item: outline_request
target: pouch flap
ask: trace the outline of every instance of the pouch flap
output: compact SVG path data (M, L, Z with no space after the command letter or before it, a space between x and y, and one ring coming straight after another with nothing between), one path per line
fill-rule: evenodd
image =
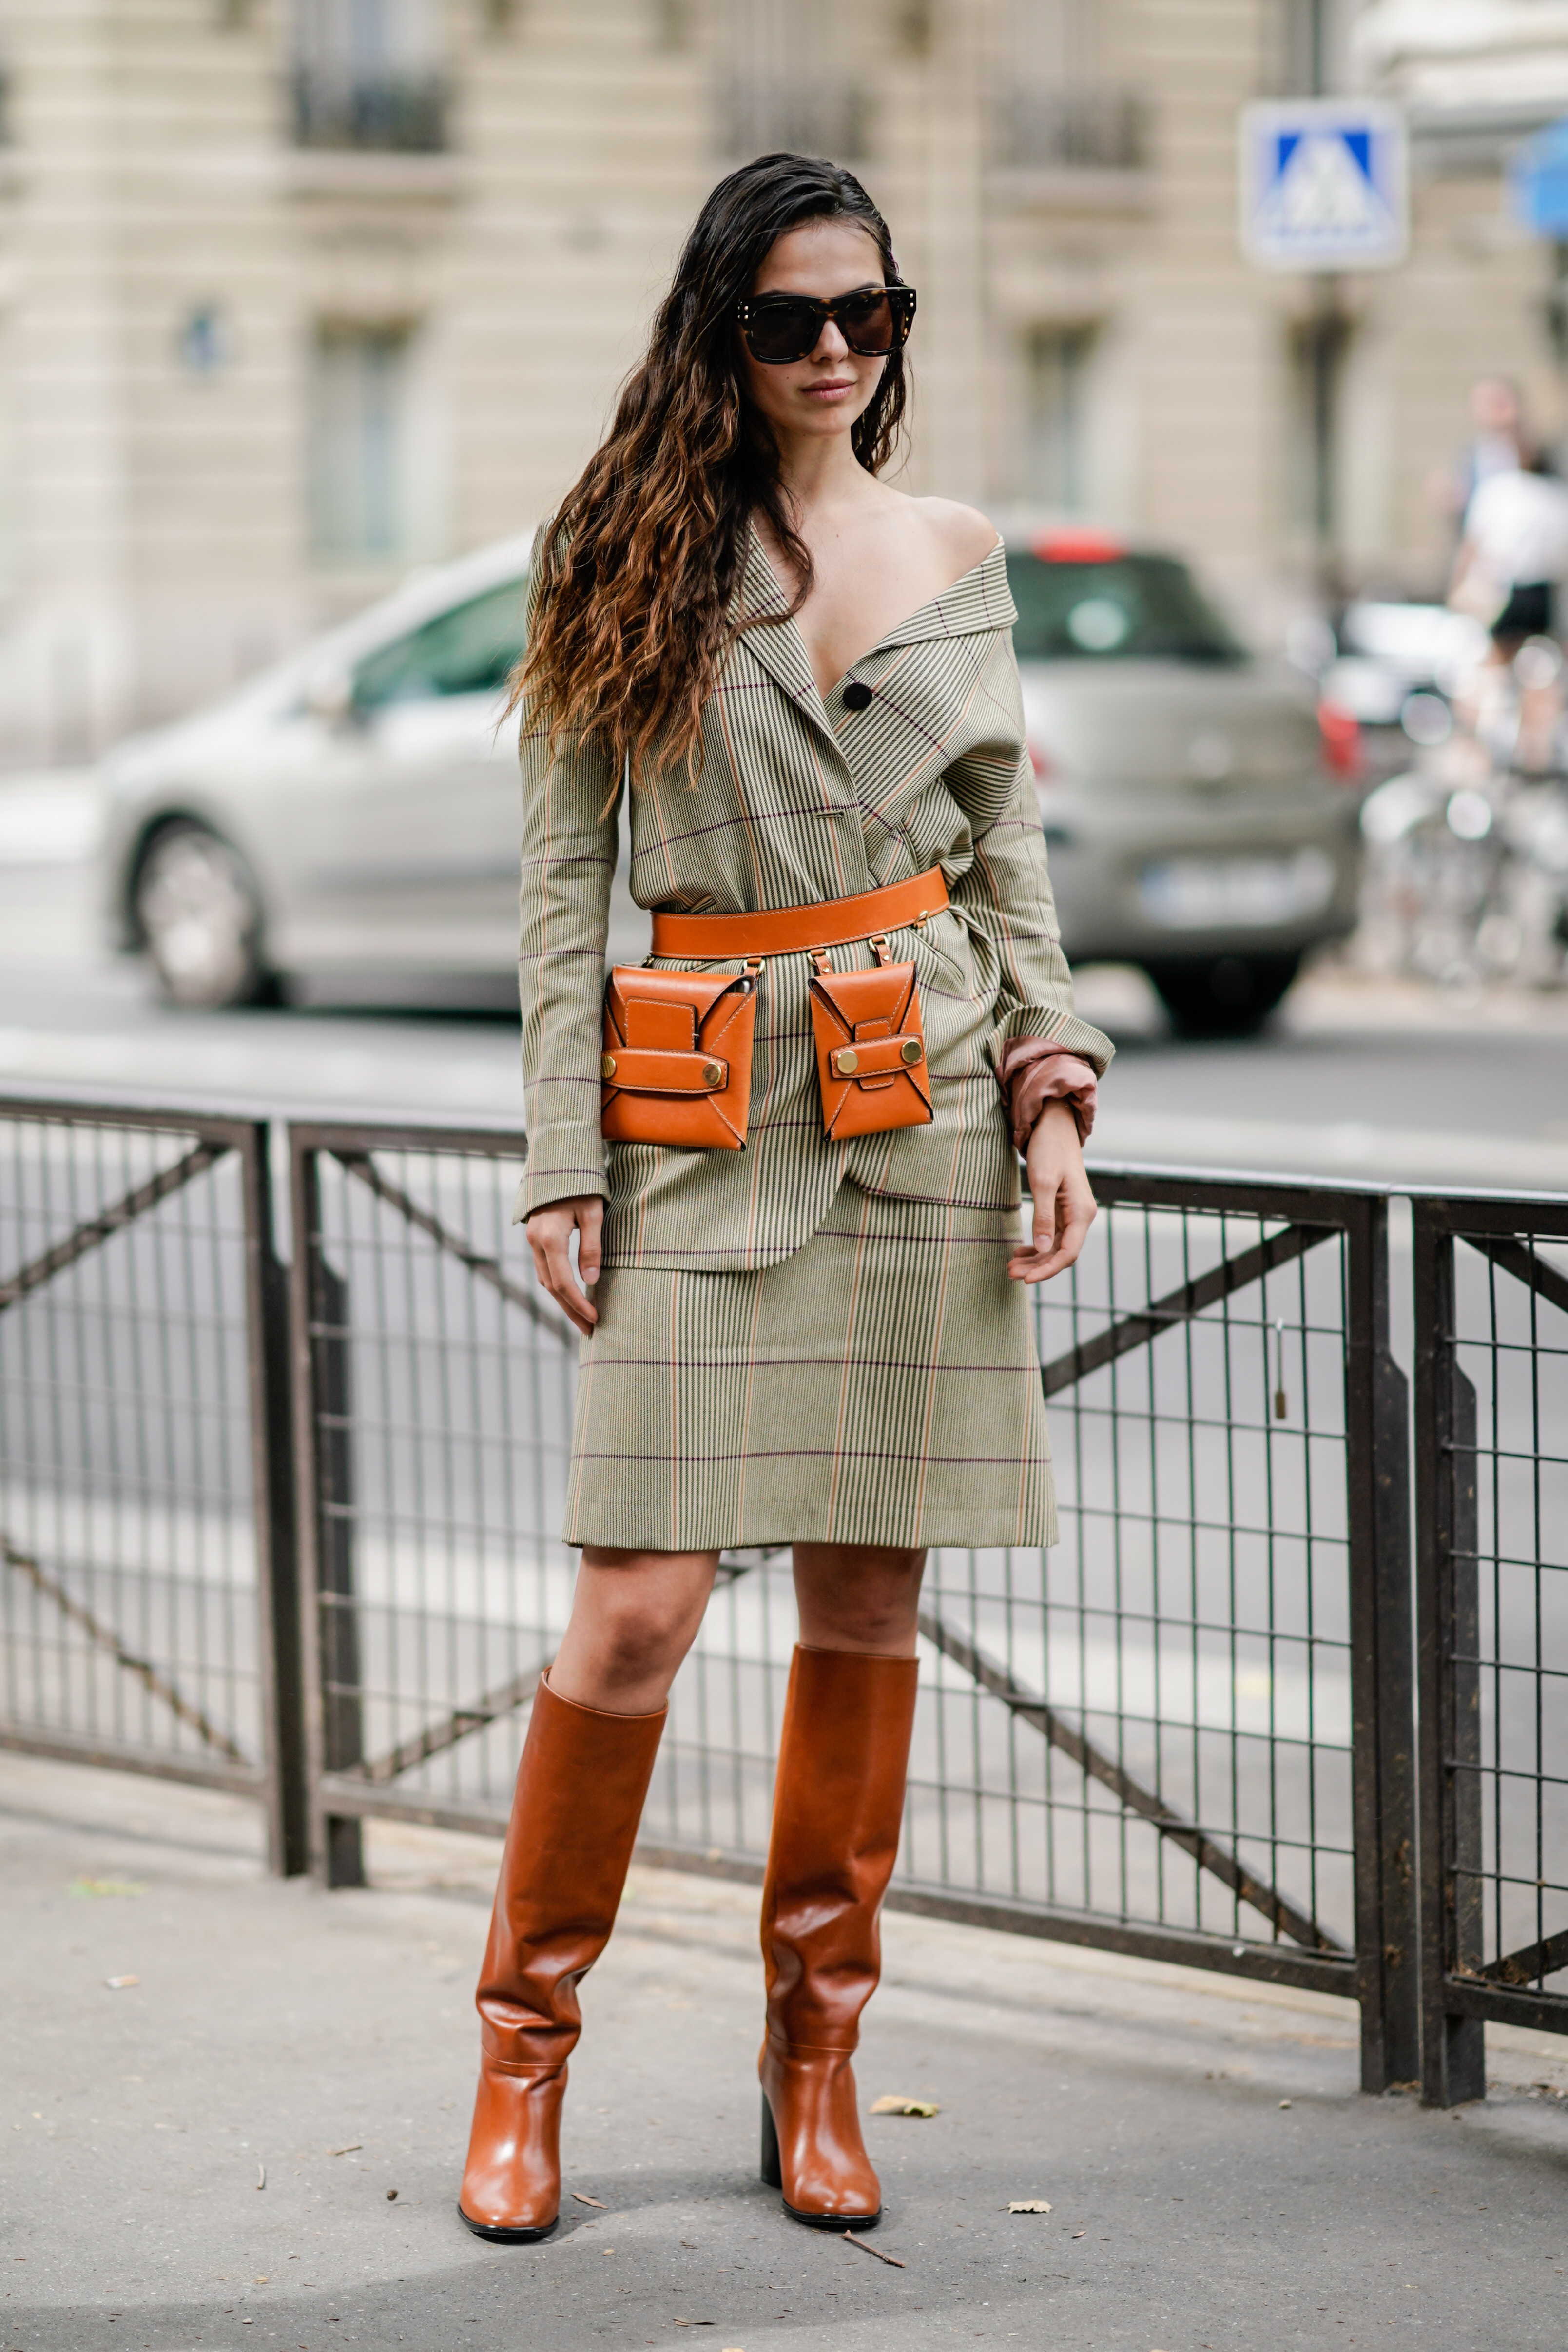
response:
M813 998L842 1025L845 1043L852 1043L860 1026L885 1021L893 1034L903 1033L915 989L915 970L912 964L874 966L841 973L831 971L813 974L810 984ZM906 1024L917 1031L918 1024Z
M628 992L624 999L627 1046L662 1052L694 1053L696 1045L697 1011L691 1003L648 999Z
M671 1016L685 1013L699 1029L704 1019L735 982L735 974L664 971L640 967L615 967L611 973L605 1008L622 1043L633 1043L628 1022L642 1029L644 1023L660 1032L655 1037L643 1031L635 1041L664 1050L690 1050L694 1041L690 1032L676 1035ZM633 1004L642 1009L633 1016L631 1009Z

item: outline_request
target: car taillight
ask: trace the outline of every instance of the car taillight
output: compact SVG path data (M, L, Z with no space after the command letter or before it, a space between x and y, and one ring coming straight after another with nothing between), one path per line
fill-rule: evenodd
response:
M1331 774L1343 782L1358 781L1363 772L1363 751L1360 724L1350 712L1325 699L1317 706L1323 764Z
M1037 740L1031 735L1028 740L1028 750L1037 786L1043 786L1054 780L1055 772L1051 759Z

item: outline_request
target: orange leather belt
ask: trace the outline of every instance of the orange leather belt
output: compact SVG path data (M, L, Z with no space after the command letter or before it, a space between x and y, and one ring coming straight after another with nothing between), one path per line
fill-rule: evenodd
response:
M653 914L652 951L654 957L697 961L722 961L806 951L872 939L885 931L907 928L946 908L948 896L941 868L936 867L918 877L864 894L810 906L743 914L704 916L658 911Z

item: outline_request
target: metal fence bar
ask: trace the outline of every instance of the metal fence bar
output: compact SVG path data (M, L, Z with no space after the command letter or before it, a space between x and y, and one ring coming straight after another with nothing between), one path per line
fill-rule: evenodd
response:
M1363 2089L1374 2093L1419 2078L1421 2049L1416 1736L1413 1697L1412 1597L1407 1384L1390 1349L1387 1202L1364 1198L1350 1213L1346 1367L1354 1803L1355 1810L1355 1941L1359 1958Z
M110 1102L0 1096L0 1475L6 1496L0 1611L0 1747L259 1794L274 1871L303 1868L306 1786L286 1412L287 1375L282 1275L273 1251L265 1122ZM189 1147L159 1165L169 1141Z
M1568 1990L1546 1986L1568 1961L1568 1274L1542 1249L1568 1243L1568 1203L1429 1195L1414 1202L1417 1683L1421 1731L1423 2100L1438 2107L1484 2096L1486 2021L1568 2032Z
M1234 1852L1176 1811L1037 1696L1023 1689L1006 1668L936 1612L925 1607L918 1613L919 1633L1019 1718L1030 1724L1091 1777L1111 1790L1124 1807L1149 1821L1162 1837L1170 1839L1275 1927L1306 1948L1348 1958L1352 1956L1331 1934L1275 1888L1260 1881L1237 1858Z

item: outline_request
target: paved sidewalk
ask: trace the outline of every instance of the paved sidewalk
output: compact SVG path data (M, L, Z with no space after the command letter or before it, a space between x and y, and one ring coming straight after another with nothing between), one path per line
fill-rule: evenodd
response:
M408 2346L412 2352L574 2352L588 2347L792 2352L828 2342L902 2352L966 2342L1198 2352L1417 2343L1430 2352L1523 2352L1568 2341L1568 2042L1510 2032L1491 2037L1488 2103L1445 2116L1357 2095L1354 2021L1345 2004L894 1916L859 2072L865 2101L886 2090L933 2098L936 2118L869 2123L889 2208L874 2242L904 2266L789 2223L757 2179L755 1893L674 1873L635 1873L615 1943L590 1981L568 2112L569 2191L562 2231L545 2246L505 2252L473 2240L455 2217L476 2039L470 2000L497 1850L486 1843L387 1826L371 1837L375 1890L331 1896L262 1876L250 1810L214 1795L0 1754L0 1964L6 1979L0 2081L0 2352L218 2352ZM1040 2198L1050 2214L1009 2217L1009 2200Z

